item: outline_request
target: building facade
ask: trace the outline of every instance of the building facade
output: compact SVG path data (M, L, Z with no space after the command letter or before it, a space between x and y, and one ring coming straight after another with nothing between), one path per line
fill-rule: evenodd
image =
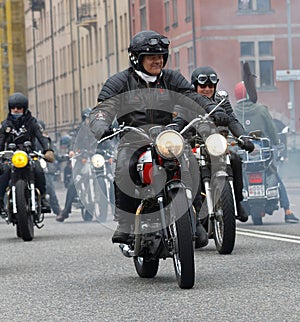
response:
M230 0L222 1L198 0L165 0L161 1L149 0L130 0L131 27L134 32L143 29L153 29L168 36L171 42L171 47L169 61L167 67L179 70L189 80L192 71L196 66L211 65L217 72L220 79L219 88L227 90L233 104L235 104L234 89L235 84L242 80L242 62L249 61L252 73L256 75L256 85L258 93L258 100L268 106L273 116L282 120L290 126L292 132L300 132L299 112L300 100L300 54L300 1L294 0Z
M6 117L8 111L7 106L7 99L13 92L17 91L22 92L27 96L27 82L25 45L24 22L24 12L23 1L13 0L0 0L0 70L1 74L0 81L0 122Z
M48 132L57 139L66 132L78 126L81 121L81 111L96 104L99 91L106 79L117 71L128 66L127 46L129 38L129 28L128 5L127 1L105 0L34 0L25 2L25 20L28 80L28 92L31 109L37 118L45 120Z

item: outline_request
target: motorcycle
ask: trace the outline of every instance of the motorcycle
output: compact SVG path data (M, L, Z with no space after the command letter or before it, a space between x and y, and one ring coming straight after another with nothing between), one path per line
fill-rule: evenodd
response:
M148 131L138 128L127 126L120 127L112 134L102 139L98 143L122 134L122 136L132 133L148 143L146 148L139 153L135 162L135 172L141 188L138 198L142 201L136 210L135 219L131 235L130 245L124 244L119 245L121 251L124 256L133 258L135 269L138 275L143 278L152 278L157 275L160 259L172 258L177 282L180 288L187 289L194 287L195 271L193 242L195 238L195 214L192 209L192 192L184 178L188 170L188 161L186 153L186 146L183 136L173 128L174 124L167 126L153 126Z
M238 151L243 160L243 178L244 182L243 195L244 196L243 205L251 217L254 225L263 225L263 217L267 214L272 215L274 211L279 209L279 184L276 173L275 161L278 157L279 150L271 147L270 141L268 138L260 137L260 131L249 132L249 137L255 146L254 151L250 154L245 151Z
M114 213L114 204L115 202L113 180L114 166L114 153L111 152L111 147L109 148L101 148L97 149L96 153L91 157L91 164L90 164L92 172L96 178L98 185L100 189L97 189L97 193L98 201L101 207L99 207L99 212L95 213L96 220L100 223L107 221L108 210L109 204L111 208L111 213Z
M34 226L40 229L45 225L40 225L44 219L44 213L50 211L47 209L42 209L40 192L35 185L34 169L36 160L43 158L43 154L36 151L32 151L31 146L31 142L27 141L23 143L24 150L17 149L15 143L10 143L7 150L0 152L1 162L9 166L11 171L11 179L5 198L5 211L4 218L8 224L11 223L16 226L16 235L26 241L31 241L34 236Z
M71 158L73 181L76 189L77 195L74 200L73 203L74 206L81 211L82 219L85 221L92 221L95 210L95 206L99 206L95 201L95 187L93 178L93 174L90 166L91 162L91 157L89 151L77 151L75 155Z
M197 230L200 222L208 233L208 238L214 240L217 251L221 254L230 254L234 249L236 234L236 219L237 213L233 183L233 176L230 161L230 153L228 148L229 144L226 140L237 141L228 135L228 130L224 128L217 128L213 122L209 117L210 113L204 116L200 116L192 121L186 128L181 131L182 134L188 130L192 125L196 134L189 139L195 146L191 149L197 160L199 167L200 183L198 192L197 201L194 205L197 213ZM195 248L201 247L198 239L196 239Z

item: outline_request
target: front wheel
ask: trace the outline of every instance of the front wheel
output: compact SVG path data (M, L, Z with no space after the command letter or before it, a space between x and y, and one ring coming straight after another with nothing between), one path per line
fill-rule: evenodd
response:
M214 212L215 214L213 227L214 231L213 235L215 243L217 250L220 254L230 254L234 248L236 235L236 223L234 207L234 201L230 183L226 179L225 185L216 185L214 188L213 198L214 204Z
M22 238L25 241L31 241L34 236L34 232L33 217L30 211L29 194L29 190L28 192L27 186L24 180L19 180L16 184L16 192L17 222L17 236Z
M155 277L158 271L159 265L159 259L151 260L147 260L141 257L135 257L133 258L136 271L140 277L145 278L151 278Z
M179 189L176 194L174 190L172 193L172 199L170 207L171 217L175 218L176 222L170 225L170 234L173 241L174 248L173 259L174 266L177 282L180 288L185 289L191 289L194 285L195 275L194 252L191 221L190 207L189 209L185 192L183 189Z

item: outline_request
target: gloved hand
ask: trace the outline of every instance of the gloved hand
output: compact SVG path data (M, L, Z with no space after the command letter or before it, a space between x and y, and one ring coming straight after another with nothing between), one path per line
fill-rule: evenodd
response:
M45 152L44 156L45 160L51 163L53 163L55 159L55 156L53 151L49 150Z
M255 146L254 145L250 140L245 138L244 140L243 138L244 143L240 145L241 148L249 152L250 153L254 150Z
M101 135L101 139L102 139L114 133L112 126L109 126L104 132L102 136Z
M228 126L229 122L229 117L225 112L219 111L215 111L211 116L216 126Z

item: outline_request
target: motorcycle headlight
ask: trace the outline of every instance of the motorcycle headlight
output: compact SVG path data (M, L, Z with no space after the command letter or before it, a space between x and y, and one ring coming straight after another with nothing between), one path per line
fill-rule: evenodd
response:
M180 157L182 155L184 148L184 142L183 138L180 133L177 132L173 130L167 130L162 132L157 136L155 144L156 146L157 152L164 158L168 159L172 159Z
M45 159L40 159L39 161L42 168L42 169L46 169L47 167L47 161L46 163Z
M105 161L104 157L100 154L96 154L92 156L91 161L94 167L96 168L100 168L104 166L105 162Z
M17 168L21 168L25 167L28 163L28 156L26 152L22 151L17 151L13 154L12 159L12 161L13 165Z
M217 133L211 135L206 139L205 144L208 151L210 155L217 157L222 155L226 152L227 148L227 142L226 138L222 135Z

